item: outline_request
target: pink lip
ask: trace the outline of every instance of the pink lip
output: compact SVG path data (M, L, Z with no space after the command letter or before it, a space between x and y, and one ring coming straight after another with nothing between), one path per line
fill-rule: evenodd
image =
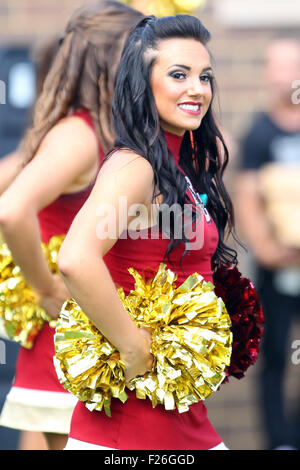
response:
M182 111L187 113L191 115L200 115L201 113L202 103L200 102L182 102L184 103L180 103L178 106L186 104L187 105L199 106L199 109L195 111L193 110L180 108Z

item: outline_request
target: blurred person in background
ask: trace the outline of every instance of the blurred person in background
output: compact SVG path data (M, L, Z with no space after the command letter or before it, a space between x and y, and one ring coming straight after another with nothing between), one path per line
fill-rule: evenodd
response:
M119 2L98 0L84 5L73 14L69 22L35 108L32 128L25 134L20 151L23 162L23 168L0 198L0 228L13 256L14 262L19 265L26 280L38 297L40 304L52 318L57 318L62 305L69 295L62 278L51 273L41 247L42 240L46 244L53 236L66 234L73 219L91 192L103 155L111 146L114 140L111 123L111 106L115 75L124 42L131 28L143 17L141 13ZM46 323L38 336L32 349L20 348L14 384L8 395L1 414L0 425L18 429L44 432L50 450L63 449L69 430L70 420L73 408L77 401L59 382L53 365L54 347L54 330Z
M285 374L287 361L291 360L292 352L289 336L293 317L300 318L300 123L300 105L293 100L294 84L300 77L300 43L292 39L278 39L269 46L266 56L265 70L269 97L269 108L255 116L253 123L241 143L241 168L237 175L236 184L237 188L236 207L240 228L253 255L257 268L257 285L264 309L266 323L262 345L262 357L263 361L260 379L261 406L269 449L294 449L300 446L300 422L291 423L287 415L287 400L285 396Z
M35 96L38 97L42 91L43 84L59 46L59 37L55 36L47 39L37 41L31 48L31 58L35 68L36 77L35 82ZM23 161L19 148L16 148L16 150L0 158L0 195L6 190L21 170ZM41 449L42 450L47 448L43 434L35 432L24 431L20 434L18 449L23 450ZM6 388L4 382L10 387L9 382L12 378L15 366L15 361L11 356L15 356L11 354L7 359L6 369L4 375L0 375L0 380L5 392ZM9 438L10 434L6 439L1 439L2 443L1 448L4 449L5 443ZM4 437L5 428L2 428L0 432L1 438ZM2 243L2 237L0 232L0 243ZM7 339L6 334L3 339ZM16 351L18 346L15 344ZM9 366L9 371L6 370ZM2 332L0 330L0 337Z

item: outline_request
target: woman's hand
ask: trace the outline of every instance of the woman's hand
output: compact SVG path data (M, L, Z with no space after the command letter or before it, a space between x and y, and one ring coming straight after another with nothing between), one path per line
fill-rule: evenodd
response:
M147 330L143 328L139 328L140 339L140 343L136 349L129 353L120 353L120 358L125 364L125 379L126 383L137 376L141 376L152 369L153 360L153 356L150 352L151 344L151 333Z
M64 282L60 275L54 274L52 278L52 284L49 291L43 295L40 295L39 302L40 306L45 309L48 315L54 319L58 317L60 311L63 304L70 296L70 295Z

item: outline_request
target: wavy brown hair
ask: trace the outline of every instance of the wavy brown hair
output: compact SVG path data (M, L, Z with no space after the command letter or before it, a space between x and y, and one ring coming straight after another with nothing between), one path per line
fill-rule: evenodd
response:
M60 45L44 83L43 89L36 103L33 115L33 124L26 134L21 144L24 166L34 157L42 140L50 129L62 118L68 116L77 109L84 108L90 113L96 131L105 153L114 143L111 108L113 96L115 76L122 50L128 34L131 30L143 17L143 13L116 1L101 1L97 0L83 6L74 12L67 25L64 36L60 41Z

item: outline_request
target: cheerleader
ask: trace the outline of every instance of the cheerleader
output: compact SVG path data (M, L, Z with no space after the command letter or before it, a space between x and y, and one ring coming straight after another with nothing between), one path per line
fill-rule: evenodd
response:
M24 138L20 153L24 158L22 170L0 198L0 222L3 235L12 253L14 262L19 265L26 280L38 297L40 304L53 319L57 317L62 304L69 294L61 277L50 272L41 247L41 242L48 243L53 236L66 234L73 219L91 192L103 154L111 145L113 141L111 126L111 104L115 72L124 42L129 30L143 17L141 13L115 1L96 1L85 5L74 13L69 22L54 61L46 78L43 90L35 108L33 125ZM0 422L2 426L45 433L49 449L60 449L64 447L69 428L72 411L76 401L70 393L65 391L58 381L52 360L54 353L53 337L54 329L46 324L36 339L32 350L21 348L16 365L16 376L3 408Z
M50 68L58 49L59 41L59 37L55 36L39 43L32 49L31 54L36 73L35 92L36 97L38 97L42 91L44 81ZM6 190L22 169L22 158L19 149L17 148L13 151L0 159L0 195ZM47 448L43 434L34 432L24 431L20 434L18 450L28 450L32 449L39 450L44 450ZM0 320L0 336L3 335L6 340L8 338L5 329ZM9 376L6 382L8 386L10 382L10 377ZM15 344L15 351L17 351L17 344Z
M211 35L197 18L187 15L178 15L161 18L150 16L140 22L131 34L123 52L117 75L113 111L116 136L115 148L104 161L90 196L74 220L60 251L58 265L69 291L86 315L109 341L117 348L125 365L125 382L151 369L153 357L150 353L150 332L146 329L138 328L130 318L119 297L116 286L122 286L126 295L134 288L134 280L127 268L132 267L149 279L163 261L176 274L179 286L193 272L201 273L206 281L212 281L212 261L236 263L236 253L224 244L225 228L234 233L234 225L232 204L222 182L222 175L228 160L228 152L213 115L214 77L209 53L206 46ZM129 391L126 403L112 398L110 418L102 411L89 411L83 402L78 402L73 413L68 443L65 449L190 450L227 449L221 438L208 420L206 408L202 401L193 404L188 411L166 410L161 404L153 408L150 400L137 399L135 391ZM196 229L193 235L176 238L176 224L172 222L167 240L161 216L151 221L152 205L162 207L162 203L170 207L174 204L190 205L198 215ZM160 236L151 237L154 222L158 228ZM127 202L127 216L121 208L120 200ZM139 225L141 230L132 230Z

